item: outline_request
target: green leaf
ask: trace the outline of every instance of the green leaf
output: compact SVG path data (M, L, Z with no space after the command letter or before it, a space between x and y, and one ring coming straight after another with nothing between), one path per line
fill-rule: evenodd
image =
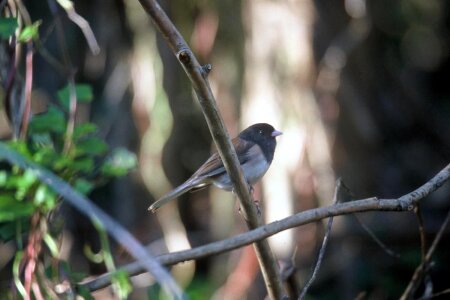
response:
M16 186L17 190L16 191L15 196L17 200L23 200L27 194L32 185L37 181L37 177L34 172L30 170L26 170L23 174L24 175L15 176L14 178L15 180L11 182Z
M82 297L85 300L94 300L89 289L83 286L78 286L77 288L78 296Z
M73 170L87 173L92 172L94 168L94 163L92 158L88 157L86 158L84 158L78 159L72 163L71 167Z
M31 40L35 40L38 39L39 35L39 26L43 23L41 22L43 21L39 20L30 25L31 26L26 26L21 32L18 39L18 42L27 42Z
M57 196L55 193L51 188L44 184L40 184L36 190L36 191L34 195L34 202L35 206L39 207L43 212L47 212L51 210L56 206L57 202Z
M111 279L118 291L117 291L119 295L118 295L120 299L127 299L129 294L131 293L133 289L131 284L130 281L129 276L127 272L123 270L116 270L118 271L114 272Z
M9 147L27 158L31 158L31 154L25 141L17 140L13 141L7 142L8 147Z
M74 186L75 190L76 190L83 194L88 194L94 188L94 184L82 178L80 178L75 181Z
M21 235L23 233L28 231L30 223L28 218L22 218L14 222L9 221L1 224L0 225L0 240L4 242L6 242L12 240L16 235L17 234Z
M17 18L0 18L0 37L5 39L11 37L15 32L18 26L18 23Z
M74 128L73 139L76 140L77 140L90 134L97 132L98 128L97 125L96 125L92 123L83 123L78 125Z
M91 155L99 155L103 154L108 150L108 146L105 142L100 139L96 137L90 137L77 142L75 146L77 155L82 155L86 154Z
M12 221L17 219L21 217L29 216L33 213L35 209L32 203L22 201L18 201L13 197L2 195L0 195L0 222L7 221Z
M102 174L106 176L112 176L117 177L125 175L137 166L137 159L135 154L123 148L118 148L113 151L111 155L107 158L101 168Z
M77 102L82 103L88 103L92 101L93 99L93 91L91 85L87 84L76 84L75 87L75 92L77 100ZM58 98L61 104L67 111L69 110L70 100L70 87L71 86L67 85L62 89L60 89L57 93Z
M6 185L8 178L8 173L5 171L0 171L0 187L2 187Z
M33 133L43 133L52 132L61 134L65 131L66 125L65 118L63 112L55 107L51 106L46 113L41 114L33 117L30 123L30 131Z

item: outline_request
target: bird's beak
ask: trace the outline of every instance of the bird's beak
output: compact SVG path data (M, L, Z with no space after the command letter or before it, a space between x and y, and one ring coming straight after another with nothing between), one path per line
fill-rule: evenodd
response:
M283 134L283 132L276 130L274 130L271 135L272 137L276 137Z

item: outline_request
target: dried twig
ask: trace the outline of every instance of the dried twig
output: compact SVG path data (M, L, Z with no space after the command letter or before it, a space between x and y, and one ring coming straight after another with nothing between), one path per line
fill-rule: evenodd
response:
M242 173L238 159L220 114L208 82L206 78L207 72L200 65L185 41L176 28L155 0L139 0L141 4L152 19L154 23L165 39L187 74L192 84L195 91L213 139L216 145L221 158L234 186L234 190L239 198L242 211L248 227L252 229L256 228L262 224L262 222L249 192L247 184ZM270 299L279 299L283 297L284 293L281 282L278 266L266 240L259 240L254 246L266 285Z
M163 265L172 265L190 260L193 260L233 250L266 238L279 232L292 228L315 222L328 217L350 214L359 212L374 211L403 211L412 210L419 201L433 192L450 179L450 165L447 166L426 183L417 189L397 199L379 199L375 197L332 205L304 211L286 218L233 237L188 250L180 251L162 255L155 258ZM91 290L96 290L104 287L110 284L110 280L111 274L106 273L93 280L79 284ZM132 263L120 268L125 270L131 275L137 275L142 273L142 269L138 263Z

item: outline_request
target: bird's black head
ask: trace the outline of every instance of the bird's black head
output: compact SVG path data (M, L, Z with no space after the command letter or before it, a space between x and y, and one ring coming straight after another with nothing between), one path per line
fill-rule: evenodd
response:
M240 133L239 136L242 139L258 144L261 148L266 158L269 163L272 161L276 145L276 136L281 135L282 132L275 130L274 127L266 123L258 123L249 127Z

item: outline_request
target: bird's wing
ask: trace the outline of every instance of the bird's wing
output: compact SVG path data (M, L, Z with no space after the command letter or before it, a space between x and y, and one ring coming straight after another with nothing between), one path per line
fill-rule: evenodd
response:
M208 160L192 175L191 179L217 176L226 172L225 168L218 152L214 152ZM243 140L237 137L232 140L232 143L235 148L236 154L237 152L238 159L241 165L245 163L249 158L249 151L255 143Z

